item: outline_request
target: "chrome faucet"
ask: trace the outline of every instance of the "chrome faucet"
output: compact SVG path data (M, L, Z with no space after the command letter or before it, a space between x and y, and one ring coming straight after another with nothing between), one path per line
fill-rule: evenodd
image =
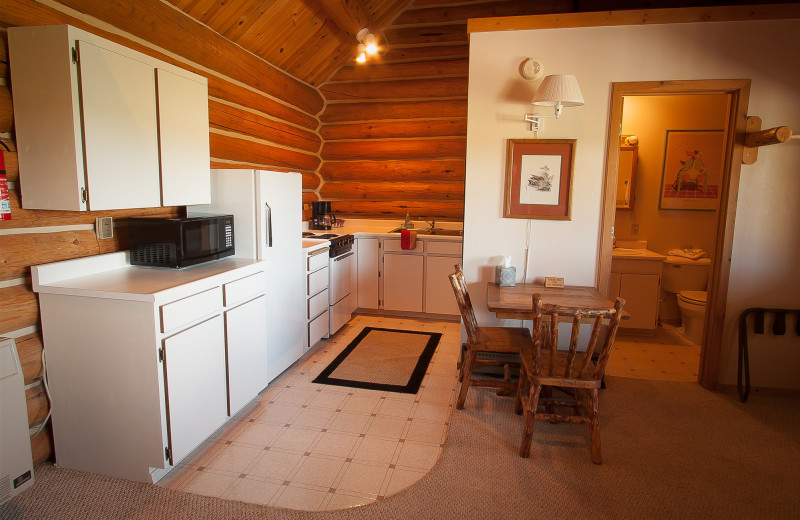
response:
M424 219L421 219L422 221L427 223L430 227L430 231L431 230L435 229L435 218L432 218L431 221L428 221Z

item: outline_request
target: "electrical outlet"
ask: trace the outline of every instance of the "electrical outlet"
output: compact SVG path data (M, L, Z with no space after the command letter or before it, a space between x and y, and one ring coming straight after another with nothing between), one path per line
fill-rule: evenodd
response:
M637 223L633 223L631 227L631 232L633 235L637 235L639 231L639 224Z
M95 227L96 235L98 239L108 239L113 238L113 221L112 217L96 217L96 223Z

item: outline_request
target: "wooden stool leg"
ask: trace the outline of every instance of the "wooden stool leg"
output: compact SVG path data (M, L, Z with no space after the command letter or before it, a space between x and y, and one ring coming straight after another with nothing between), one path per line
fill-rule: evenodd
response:
M591 405L588 410L590 421L591 451L591 459L594 464L602 464L601 447L599 424L599 389L592 389L589 394Z
M532 437L534 428L536 409L537 411L539 397L542 389L542 385L533 385L530 390L530 394L527 405L524 411L524 423L522 441L520 447L519 453L521 457L526 458L530 456Z
M467 353L462 371L462 378L460 391L456 406L457 409L463 409L464 404L472 375L473 367L476 356L476 352L470 349Z

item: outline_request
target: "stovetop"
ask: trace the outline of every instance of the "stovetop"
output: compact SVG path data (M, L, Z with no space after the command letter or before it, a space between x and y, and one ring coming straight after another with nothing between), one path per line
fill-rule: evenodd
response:
M310 231L305 231L301 234L303 238L308 238L325 239L330 241L330 256L335 257L348 252L352 249L354 242L354 236L350 234L342 234L327 232L322 233Z

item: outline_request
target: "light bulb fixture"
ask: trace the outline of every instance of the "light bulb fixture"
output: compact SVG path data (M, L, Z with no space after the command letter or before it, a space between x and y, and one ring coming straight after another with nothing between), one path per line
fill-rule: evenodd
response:
M574 75L549 75L544 78L531 103L534 105L554 107L554 114L526 114L523 119L531 124L531 131L538 131L540 127L542 118L559 118L563 107L576 106L584 105L584 99L577 81Z
M376 37L371 33L370 33L368 28L362 28L357 34L357 39L359 43L357 54L357 61L362 63L366 61L366 54L373 54L377 53L378 49Z

